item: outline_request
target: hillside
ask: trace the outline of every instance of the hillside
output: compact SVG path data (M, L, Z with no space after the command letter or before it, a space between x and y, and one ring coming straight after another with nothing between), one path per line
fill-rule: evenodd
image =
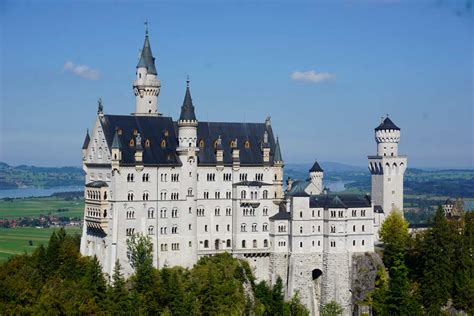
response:
M15 166L11 166L3 162L0 162L0 190L5 189L11 189L32 187L43 188L48 188L60 186L78 186L83 184L84 178L84 174L82 169L78 167L39 167L23 165Z

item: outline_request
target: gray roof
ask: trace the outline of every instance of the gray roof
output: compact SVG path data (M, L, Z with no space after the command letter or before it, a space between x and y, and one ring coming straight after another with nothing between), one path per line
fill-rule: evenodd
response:
M317 161L315 161L312 167L309 171L312 172L323 172L323 170L320 166Z
M378 205L374 205L374 212L377 213L384 213L382 206Z
M143 149L143 164L150 165L181 166L181 162L176 152L178 145L178 125L170 117L156 116L110 115L104 115L100 120L104 133L109 148L120 148L122 152L122 164L135 164L134 155L136 151L136 137L139 132L141 136ZM197 128L198 144L203 143L204 147L199 147L198 158L198 165L216 165L216 149L213 143L221 136L224 165L232 165L232 149L229 143L237 138L237 147L240 151L240 165L263 165L263 154L260 146L264 136L264 132L268 131L268 141L270 145L270 163L274 163L273 156L276 144L271 127L262 123L232 123L210 122L199 122ZM248 149L244 144L248 141ZM132 147L130 142L133 138Z
M137 68L143 68L141 67L147 68L147 72L150 74L157 75L157 73L155 65L155 58L154 58L152 53L151 48L149 41L148 32L145 37L145 39L139 62L138 61Z
M86 134L82 148L83 149L87 149L90 142L90 138L88 130L87 130Z
M196 121L195 111L194 108L190 92L189 85L189 81L187 81L188 84L186 90L185 96L182 107L181 108L181 112L179 120L182 121Z
M381 123L378 127L375 128L375 131L382 130L400 130L400 128L394 124L392 120L387 116Z
M121 149L121 146L120 137L118 133L118 128L116 128L116 129L113 140L111 149Z
M308 186L310 182L309 181L305 181L297 180L298 181L294 181L291 186L291 189L287 194L291 196L302 197L306 197L310 195L304 191Z
M86 187L95 188L108 187L108 184L106 182L102 181L95 181L91 182L87 184L86 183Z
M272 186L272 184L268 183L266 183L258 181L241 181L243 182L239 182L232 185L237 186L255 186L259 187L266 186Z
M283 160L280 148L279 141L278 137L277 136L276 142L274 158L274 161L283 161Z
M348 194L321 194L319 195L315 195L310 197L310 208L322 208L326 209L333 208L348 208L371 207L371 201L370 196L366 195Z
M291 215L290 213L286 211L286 207L284 202L281 202L279 205L279 212L274 215L271 218L270 216L270 220L289 220L291 219Z

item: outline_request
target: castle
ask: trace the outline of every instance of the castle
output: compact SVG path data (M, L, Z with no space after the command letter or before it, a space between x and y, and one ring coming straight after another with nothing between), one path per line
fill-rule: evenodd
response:
M289 180L285 191L283 184L283 158L269 118L261 123L200 122L192 99L188 79L179 119L175 121L170 117L164 117L158 111L158 97L161 85L157 73L147 31L137 68L133 89L136 98L135 111L132 115L105 115L101 101L92 134L87 133L83 147L83 168L85 172L85 206L81 250L82 255L97 255L105 272L111 276L115 261L119 260L127 275L133 272L128 259L126 239L135 234L149 235L153 243L153 263L155 267L175 266L192 267L200 257L226 252L248 261L258 280L274 283L279 276L283 279L287 298L298 292L303 303L317 316L321 305L333 300L343 305L346 315L351 313L351 274L352 256L358 253L373 252L377 229L386 214L394 208L403 209L403 174L406 167L406 158L398 155L399 129L387 116L375 130L377 145L377 156L369 156L369 164L372 175L372 196L328 193L323 186L323 169L315 162L306 181Z

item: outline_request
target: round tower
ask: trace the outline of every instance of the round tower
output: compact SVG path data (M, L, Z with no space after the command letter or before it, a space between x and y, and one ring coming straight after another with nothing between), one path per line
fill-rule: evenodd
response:
M375 130L375 138L377 145L377 155L380 156L390 157L394 157L398 156L398 146L400 139L400 128L393 123L388 116L386 118L382 118L382 122Z
M147 28L144 44L141 53L139 61L137 65L136 78L133 84L133 88L136 99L135 115L151 115L155 116L158 115L158 106L157 101L161 85L159 80L157 77L157 73L155 65L155 59L152 53L148 35L148 30Z

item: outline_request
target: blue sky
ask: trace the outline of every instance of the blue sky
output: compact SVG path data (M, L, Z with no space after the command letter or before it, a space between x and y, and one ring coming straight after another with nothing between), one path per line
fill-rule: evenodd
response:
M80 165L82 144L86 128L92 128L95 119L98 97L102 97L106 114L127 114L135 110L132 87L139 50L143 44L145 18L149 21L150 39L162 85L158 110L177 119L184 95L186 74L190 74L192 95L199 120L263 122L270 115L274 131L280 138L284 158L287 163L302 163L317 160L366 165L366 156L377 150L372 132L386 112L402 130L400 152L409 156L409 164L413 167L474 167L473 93L473 9L470 1L424 1L357 0L328 2L283 1L187 2L173 1L153 2L111 1L93 2L3 1L0 5L1 42L0 124L0 160L15 165L24 163L47 166L62 165Z

